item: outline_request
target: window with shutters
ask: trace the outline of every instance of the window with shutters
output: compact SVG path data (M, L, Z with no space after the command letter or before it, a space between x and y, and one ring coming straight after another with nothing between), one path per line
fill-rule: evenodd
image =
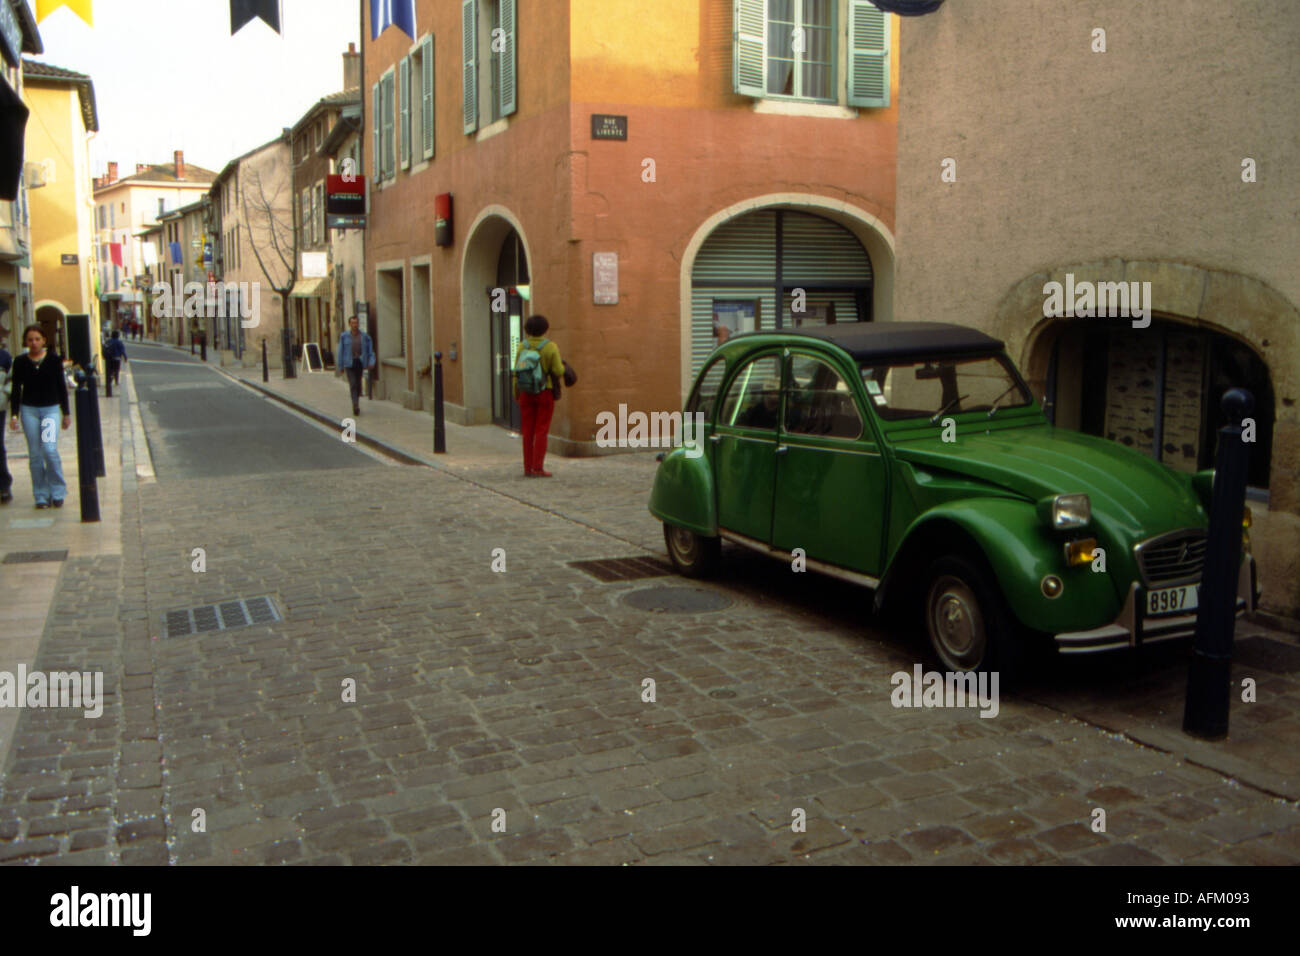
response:
M736 93L760 99L787 100L864 107L886 107L890 101L890 17L868 0L734 0L733 88Z
M464 132L470 133L517 112L517 0L462 0L462 59Z
M400 164L402 169L409 169L412 155L411 143L412 127L412 65L410 57L403 57L399 64L399 106L400 128Z
M432 159L434 152L434 47L432 35L425 35L412 49L410 55L410 162L418 163Z

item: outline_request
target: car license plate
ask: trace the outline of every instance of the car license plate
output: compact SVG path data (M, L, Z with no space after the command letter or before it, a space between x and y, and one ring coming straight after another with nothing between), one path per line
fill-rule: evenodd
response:
M1156 616L1196 610L1198 603L1198 589L1196 585L1185 585L1158 589L1150 591L1147 596L1147 616Z

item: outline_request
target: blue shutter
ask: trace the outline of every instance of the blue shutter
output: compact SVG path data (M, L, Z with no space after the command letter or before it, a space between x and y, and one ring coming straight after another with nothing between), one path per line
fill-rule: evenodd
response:
M735 0L733 46L733 88L736 93L753 97L763 97L766 93L765 75L766 71L767 46L766 0Z
M463 67L463 108L464 130L466 134L473 133L478 127L477 46L477 0L462 0L462 45Z
M377 183L382 180L382 135L381 131L382 123L382 104L381 83L377 82L372 88L372 107L371 122L373 133L373 146L372 153L371 174Z
M504 37L505 46L499 58L499 67L500 115L504 117L515 112L517 108L517 0L500 0L500 22Z
M866 0L849 0L848 57L849 61L847 74L849 106L886 107L890 102L890 27L888 15Z
M430 35L423 40L422 53L422 156L426 159L433 157L435 140L434 133L435 116L434 107L434 48L433 39Z
M400 126L400 160L402 169L409 169L412 154L411 141L412 122L411 105L411 65L409 56L401 59L399 66Z

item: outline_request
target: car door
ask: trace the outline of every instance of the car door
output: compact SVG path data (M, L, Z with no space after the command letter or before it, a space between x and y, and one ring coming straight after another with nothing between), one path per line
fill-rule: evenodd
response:
M878 577L887 503L886 464L850 381L824 357L796 350L787 356L782 406L783 418L774 455L776 462L773 515L773 546L785 552L801 547L808 558Z
M774 351L761 355L740 365L731 378L722 397L714 430L709 440L717 497L718 524L722 529L767 544L771 535L776 441L780 410L781 359Z

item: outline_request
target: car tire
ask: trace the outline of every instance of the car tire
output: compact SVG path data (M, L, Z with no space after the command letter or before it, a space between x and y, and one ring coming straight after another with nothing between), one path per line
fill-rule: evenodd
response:
M930 566L922 596L923 621L932 651L946 671L998 671L1003 687L1012 683L1018 669L1020 644L1017 624L1000 592L983 566L982 562L963 555L949 555L937 560Z
M665 542L669 557L676 571L683 576L694 578L706 577L715 573L720 563L721 547L720 538L703 536L684 528L664 522Z

